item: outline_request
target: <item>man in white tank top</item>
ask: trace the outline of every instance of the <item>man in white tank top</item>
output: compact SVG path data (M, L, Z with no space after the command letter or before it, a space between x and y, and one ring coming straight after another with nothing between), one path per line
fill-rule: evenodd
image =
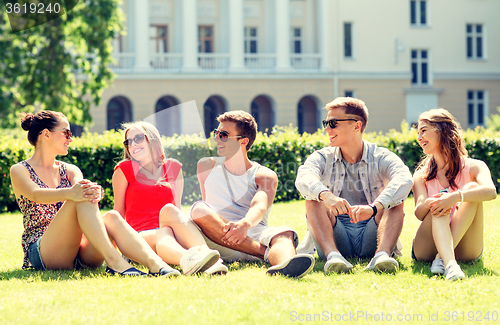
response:
M191 209L190 216L205 236L208 246L219 251L224 261L266 261L272 265L266 272L271 275L278 274L290 277L299 278L310 272L314 265L314 258L308 254L297 254L295 249L298 243L298 237L295 231L288 226L274 227L268 226L268 217L276 192L278 178L275 172L248 159L247 153L254 141L257 133L257 124L251 115L242 111L232 111L220 115L217 119L220 123L218 129L214 131L219 158L204 158L199 161L197 174L200 184L203 200L195 203Z

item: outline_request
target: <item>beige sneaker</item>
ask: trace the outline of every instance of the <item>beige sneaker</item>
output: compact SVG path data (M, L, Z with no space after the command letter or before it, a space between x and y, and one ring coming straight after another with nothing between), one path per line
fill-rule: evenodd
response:
M201 273L208 269L218 261L220 257L219 251L203 248L201 246L197 246L189 249L181 258L180 265L185 275L190 275L194 274Z
M228 273L228 269L226 265L223 264L223 260L219 258L219 260L213 265L203 272L206 274L211 275L224 275Z
M353 265L349 262L342 256L336 255L335 255L328 259L324 266L324 270L326 275L333 273L347 273L351 271L353 267Z

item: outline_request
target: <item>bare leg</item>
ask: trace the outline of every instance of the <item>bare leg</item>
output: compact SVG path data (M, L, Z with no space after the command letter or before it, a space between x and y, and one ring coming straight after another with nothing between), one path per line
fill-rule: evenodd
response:
M291 258L296 255L296 252L293 243L294 234L290 231L288 231L277 235L273 237L270 243L270 247L268 257L269 261L271 265L277 265L283 263Z
M451 261L455 260L454 248L452 235L449 223L449 216L436 217L428 215L432 218L432 235L434 243L436 248L439 253L439 257L442 259L445 266Z
M441 231L435 228L433 219L443 219L447 224L439 226L450 232L454 248L453 259L457 259L467 261L473 260L481 254L483 247L483 207L482 203L474 202L464 202L455 212L450 225L446 217L434 218L429 212L425 217L420 226L415 237L414 246L414 252L417 260L423 260L430 261L434 259L438 250L436 247L440 245L434 241L433 231ZM450 259L450 253L446 251L449 246L447 238L439 249L439 254L446 266L447 264L446 259ZM463 189L471 188L478 185L476 183L469 183Z
M402 230L404 219L404 208L403 203L397 206L376 215L375 217L375 221L378 225L378 230L377 234L378 238L378 245L376 253L383 251L387 253L390 256L393 249Z
M455 212L450 225L455 248L455 254L457 259L463 261L471 261L479 257L483 250L483 236L484 226L483 215L484 211L482 202L464 202ZM478 186L474 181L465 185L463 190L466 190Z
M102 217L109 235L113 239L120 250L124 255L135 261L136 261L150 269L150 271L156 273L167 264L157 255L140 234L137 233L121 216L117 211L113 210L107 213Z
M157 231L155 236L156 246L156 252L166 263L176 265L180 265L180 261L182 257L187 250L178 243L171 228L169 227L163 227Z
M430 212L424 217L416 233L414 240L413 246L414 254L417 260L422 261L433 261L437 253L437 250L432 233L432 220L433 218Z
M255 256L263 259L267 247L248 237L244 239L242 243L234 245L227 245L221 240L224 235L223 227L228 221L223 218L205 204L203 203L198 203L193 208L191 213L193 220L202 230L204 234L214 242L222 246L226 247Z
M71 269L73 266L73 262L80 250L83 263L93 265L98 264L105 260L109 267L117 271L121 272L131 267L120 255L111 242L108 236L102 219L99 212L98 205L90 202L80 202L66 201L58 212L42 237L40 244L40 249L43 261L47 269ZM84 246L80 247L82 240L82 232L90 245L84 240Z
M335 243L333 233L333 228L336 223L336 217L332 215L330 211L324 204L325 203L310 200L306 200L306 211L310 234L314 240L320 247L326 258L333 251L339 252Z

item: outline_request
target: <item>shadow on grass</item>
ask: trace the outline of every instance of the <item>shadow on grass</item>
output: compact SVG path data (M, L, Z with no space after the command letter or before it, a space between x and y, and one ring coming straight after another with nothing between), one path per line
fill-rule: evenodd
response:
M496 276L499 274L495 271L484 267L483 259L478 261L466 263L460 262L459 263L462 269L466 276ZM424 261L418 261L412 260L412 272L415 274L421 274L426 275L430 278L436 276L435 274L431 273L430 268L431 263Z
M41 271L16 269L16 270L0 272L0 281L6 281L14 279L19 279L28 282L51 281L71 281L83 279L88 278L95 278L99 277L106 276L104 272L104 268L97 268L95 269L69 270L59 270Z

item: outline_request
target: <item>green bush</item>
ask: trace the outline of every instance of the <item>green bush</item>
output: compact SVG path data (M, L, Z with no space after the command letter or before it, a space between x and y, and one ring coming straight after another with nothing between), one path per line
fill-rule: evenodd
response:
M328 145L328 138L322 130L312 134L298 135L295 127L275 127L271 135L259 134L249 154L249 158L275 171L278 175L279 183L275 201L285 201L301 198L294 185L298 168L313 151ZM101 184L105 188L106 196L101 202L101 208L113 208L113 197L111 180L114 168L121 158L123 149L121 133L108 131L101 134L86 133L82 137L76 138L72 144L68 155L59 159L76 165L82 170L84 177ZM177 159L182 163L185 181L183 203L188 205L201 198L196 172L196 164L200 158L213 155L214 142L208 143L202 136L193 135L189 136L176 136L164 139L164 143L168 156ZM17 206L11 187L9 175L10 166L32 155L32 149L25 138L8 134L10 132L3 132L0 136L0 212L17 210ZM500 138L494 130L477 129L464 131L464 136L469 156L485 161L490 168L495 185L499 190L500 186ZM386 134L378 133L365 134L365 139L387 148L394 152L405 162L412 172L420 160L422 152L416 141L416 130L408 128L408 124L402 123L402 131L392 130Z

